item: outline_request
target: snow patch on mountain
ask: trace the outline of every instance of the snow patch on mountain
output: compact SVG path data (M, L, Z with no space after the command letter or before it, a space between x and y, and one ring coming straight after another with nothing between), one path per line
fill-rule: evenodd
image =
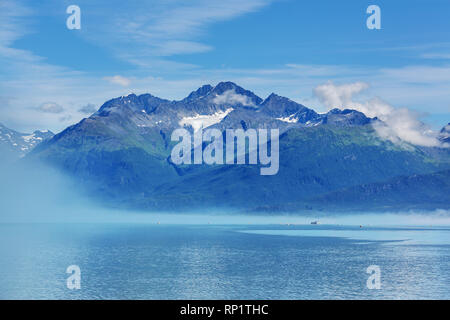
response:
M48 130L44 131L36 131L32 134L22 133L15 131L4 126L0 124L0 148L6 148L3 150L8 150L14 154L19 157L23 157L26 153L30 151L40 143L45 140L51 138L54 134Z
M223 111L220 111L210 115L202 115L198 114L192 117L185 117L180 120L179 123L182 126L191 126L195 132L201 129L203 129L211 126L222 121L228 114L234 110L233 108L229 108Z
M297 123L298 121L298 120L295 116L295 114L292 115L287 117L284 117L276 118L277 120L289 123Z
M35 133L34 133L30 135L22 136L22 138L23 140L28 143L33 143L37 141L35 140L42 141L42 137L37 137Z

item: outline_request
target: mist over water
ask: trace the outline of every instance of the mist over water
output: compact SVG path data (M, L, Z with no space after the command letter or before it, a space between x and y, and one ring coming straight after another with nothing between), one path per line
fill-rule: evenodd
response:
M176 224L309 224L313 221L317 221L321 224L360 225L408 225L413 226L450 225L450 210L439 210L424 212L364 213L306 212L300 211L296 214L280 215L249 213L244 212L231 214L225 210L206 210L200 213L190 212L174 212L140 211L108 208L107 204L100 203L95 194L87 193L82 183L47 165L27 160L21 160L14 162L0 162L0 222L22 222L26 223L41 222L76 222L153 223Z
M87 214L94 206L83 193L81 186L73 179L71 179L57 170L43 164L22 159L12 163L4 163L0 164L0 209L1 213L0 220L2 222L67 222L87 217Z

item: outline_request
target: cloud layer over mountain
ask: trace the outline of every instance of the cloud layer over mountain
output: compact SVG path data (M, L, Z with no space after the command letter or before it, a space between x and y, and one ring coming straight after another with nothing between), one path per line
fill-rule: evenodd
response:
M236 93L235 90L228 90L223 93L224 94L218 95L213 99L213 103L220 104L241 104L244 106L255 106L255 105L251 99L247 96L239 94Z
M369 117L377 117L380 121L374 123L374 127L380 136L395 143L405 141L416 145L432 147L441 145L441 142L437 139L438 133L433 131L420 120L420 114L405 108L397 108L391 105L379 98L372 98L366 101L360 102L354 100L354 96L369 88L369 84L362 82L357 82L340 85L329 82L315 88L314 93L319 100L329 109L336 108L345 108L354 109L362 112Z

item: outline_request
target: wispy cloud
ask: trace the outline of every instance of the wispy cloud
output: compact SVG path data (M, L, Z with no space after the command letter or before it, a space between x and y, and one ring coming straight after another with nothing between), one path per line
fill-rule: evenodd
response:
M116 76L109 77L105 77L103 78L111 83L116 84L117 84L121 86L127 87L130 85L131 81L131 80L125 77L118 75L114 75Z
M366 101L360 102L354 100L354 96L365 90L369 87L366 83L359 82L341 85L336 85L331 82L315 87L314 94L329 108L345 108L354 109L362 112L369 117L376 117L382 121L375 122L374 127L380 137L390 140L395 143L405 141L415 145L426 146L440 146L441 144L437 138L438 133L432 130L419 119L419 114L406 108L396 108L379 98L373 98Z
M28 8L15 1L3 0L0 4L0 19L2 28L0 28L0 47L5 48L9 47L14 41L27 33L27 25L26 21L23 21L23 17L31 16L32 11Z
M176 41L168 41L163 43L158 47L155 48L155 54L159 56L169 56L179 54L189 54L205 52L213 50L211 46L204 44L196 42L190 41L174 40Z
M450 53L426 53L421 55L421 57L425 59L435 59L450 60Z
M118 57L127 58L129 62L136 63L142 67L142 60L155 59L174 55L198 53L213 50L210 45L200 42L199 38L207 33L207 29L211 24L232 19L248 13L256 11L270 4L274 0L249 0L245 1L235 0L224 1L220 0L199 0L183 1L175 0L171 1L156 0L147 2L139 2L139 8L134 4L127 3L127 6L123 6L120 1L104 1L96 2L95 7L98 8L97 21L93 31L85 35L93 41L98 42L114 51ZM114 8L114 10L108 10L104 8ZM91 3L85 6L93 6Z
M450 65L433 66L421 65L415 65L411 66L407 66L399 68L383 68L380 70L381 74L387 77L394 79L400 83L423 83L427 84L442 83L450 84Z

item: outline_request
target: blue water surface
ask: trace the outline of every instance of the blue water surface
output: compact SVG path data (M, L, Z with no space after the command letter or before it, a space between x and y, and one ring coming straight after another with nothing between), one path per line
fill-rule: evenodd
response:
M0 299L450 299L450 229L429 227L367 228L338 226L236 225L178 225L93 223L89 224L0 224ZM81 290L69 290L66 284L68 265L78 265L81 270ZM381 290L369 290L365 284L369 276L365 271L372 264L381 268Z

